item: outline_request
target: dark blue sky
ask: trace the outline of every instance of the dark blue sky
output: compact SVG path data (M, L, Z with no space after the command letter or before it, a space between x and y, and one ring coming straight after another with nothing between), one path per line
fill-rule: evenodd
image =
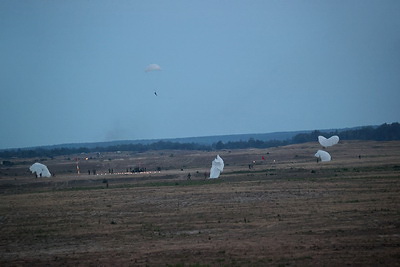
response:
M1 0L0 5L0 86L1 90L0 107L1 120L0 135L0 148L4 148L125 139L143 139L321 129L388 123L400 121L400 1L374 1L366 0L338 1L107 1L100 0L43 1ZM162 71L145 73L146 66L152 63L160 64Z

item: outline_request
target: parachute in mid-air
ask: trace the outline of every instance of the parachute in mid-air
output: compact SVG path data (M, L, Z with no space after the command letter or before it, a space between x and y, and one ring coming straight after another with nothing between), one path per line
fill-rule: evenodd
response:
M39 163L35 163L29 168L32 173L36 173L37 177L51 177L51 174L48 169L46 165Z
M148 72L156 71L160 71L162 70L160 66L157 64L149 64L145 69L146 74ZM154 90L154 95L158 97L156 88L155 87ZM153 86L156 85L157 88L159 86L157 85L156 84L158 84L158 82L155 84L153 84Z
M327 152L322 150L318 150L316 154L315 153L315 157L319 158L322 162L331 161L331 155Z
M156 71L161 71L161 67L157 64L150 64L146 67L145 72Z
M218 178L223 170L224 166L224 162L222 158L218 155L217 156L212 162L212 166L210 172L210 177L208 178Z
M318 140L321 145L321 146L326 147L332 146L338 143L339 141L339 137L336 135L329 137L328 139L323 136L318 136Z

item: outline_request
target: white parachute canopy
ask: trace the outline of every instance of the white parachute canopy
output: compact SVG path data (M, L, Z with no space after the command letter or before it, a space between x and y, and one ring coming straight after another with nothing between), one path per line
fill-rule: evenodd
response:
M145 72L156 71L161 71L161 67L157 64L150 64L146 67Z
M322 150L318 150L316 154L315 153L315 157L319 158L322 162L332 161L331 160L331 155L327 152Z
M336 135L329 137L328 139L323 136L318 136L318 140L320 144L324 147L327 147L332 146L338 143L339 141L339 137Z
M224 162L222 158L218 155L217 156L212 162L212 166L210 172L210 177L208 178L218 178L220 174L223 170L224 166Z
M156 71L160 71L162 70L160 66L157 64L149 64L145 69L145 71L146 73ZM154 80L151 82L155 88L154 89L154 95L157 96L158 96L157 91L158 90L156 90L159 84L159 82L155 82ZM152 76L154 75L149 75ZM157 74L156 76L158 76Z
M37 173L35 174L39 177L51 177L51 175L46 165L39 163L35 163L29 168L32 173Z

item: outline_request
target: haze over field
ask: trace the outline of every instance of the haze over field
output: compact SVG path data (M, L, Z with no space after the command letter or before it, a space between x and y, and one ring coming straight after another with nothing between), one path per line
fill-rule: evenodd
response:
M18 1L0 0L0 64L1 80L0 113L2 117L0 129L0 148L22 147L66 143L201 136L338 128L389 123L400 120L400 16L400 1L394 1L226 1ZM145 72L149 64L158 64L162 70Z

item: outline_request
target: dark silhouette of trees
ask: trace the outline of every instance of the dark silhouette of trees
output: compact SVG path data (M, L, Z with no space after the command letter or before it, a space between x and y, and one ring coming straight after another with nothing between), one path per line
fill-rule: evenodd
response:
M211 145L204 145L196 143L184 143L165 141L160 141L148 144L125 144L103 147L89 148L85 147L75 148L67 148L67 147L48 149L39 147L31 149L16 149L0 150L0 158L7 159L15 157L19 158L52 157L64 155L77 154L83 153L98 152L128 151L141 152L152 150L203 150L207 151L211 150L232 149L261 148L265 148L282 146L290 144L296 144L308 142L317 141L319 135L323 135L327 137L338 134L341 140L368 140L385 141L400 140L400 124L396 122L391 124L383 124L377 127L370 126L347 130L330 132L323 132L316 130L309 133L304 133L298 134L292 138L287 140L276 140L262 141L251 138L247 141L230 141L226 143L219 141Z
M357 129L346 130L341 132L321 133L321 135L326 135L326 137L336 134L340 137L341 140L366 140L383 141L387 141L400 140L400 124L396 122L391 124L383 124L378 127L367 126Z
M324 134L317 130L314 131L310 133L306 133L298 134L292 138L291 143L297 144L298 143L302 143L309 142L317 140L319 135L323 135Z

